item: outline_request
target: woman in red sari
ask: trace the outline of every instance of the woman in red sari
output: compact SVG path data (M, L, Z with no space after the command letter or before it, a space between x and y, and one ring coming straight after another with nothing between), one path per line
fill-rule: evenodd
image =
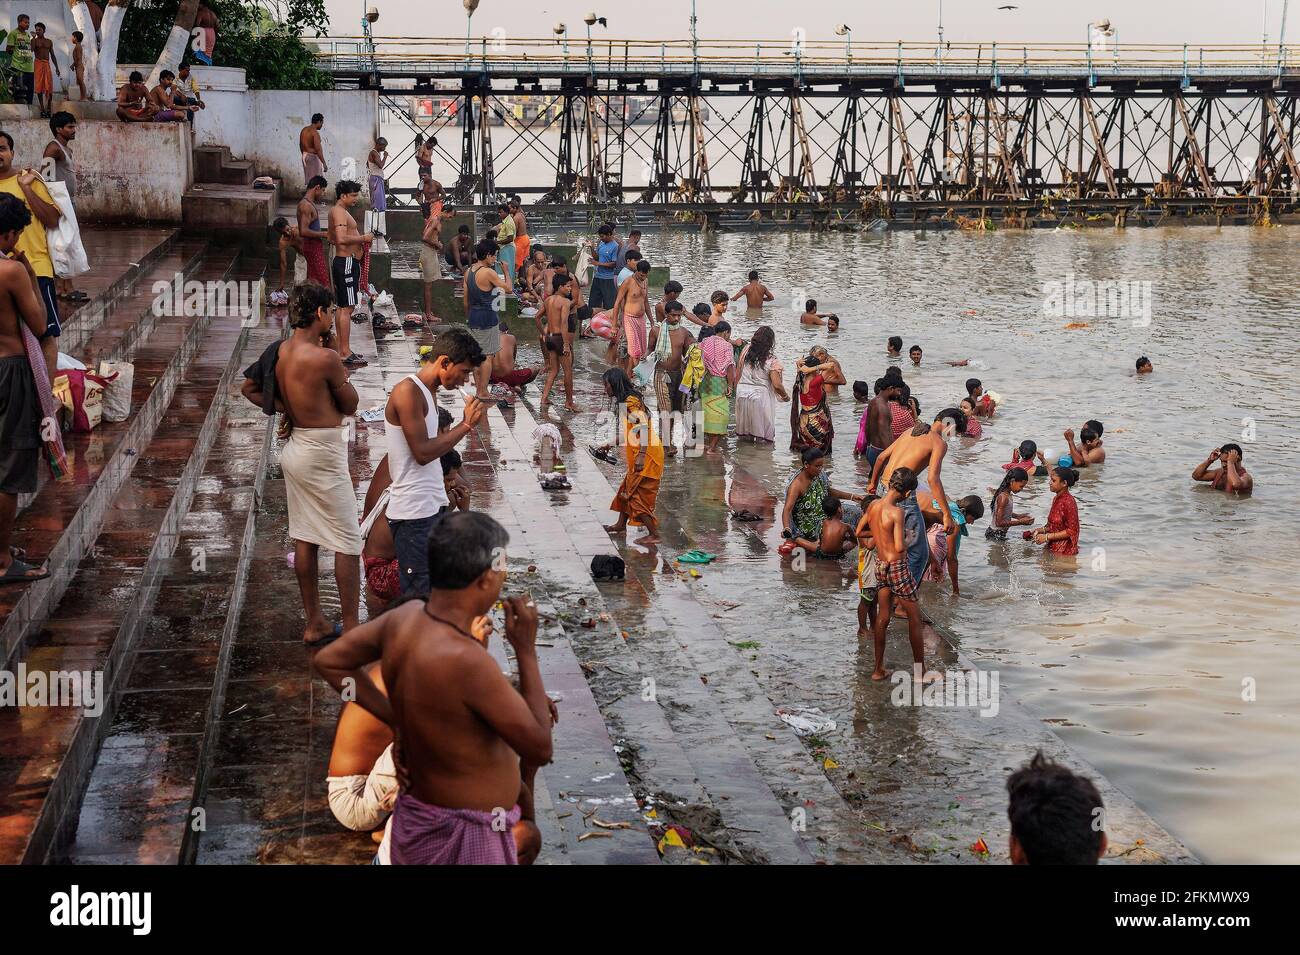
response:
M797 362L796 387L798 399L792 406L792 432L791 449L800 453L809 448L817 448L827 454L831 454L834 429L827 402L827 377L834 367L830 361L819 361L815 354L810 354L807 358Z
M1046 525L1031 532L1034 543L1047 544L1049 553L1067 556L1078 555L1080 530L1077 503L1069 490L1077 481L1080 475L1073 468L1057 467L1051 471L1049 486L1055 496Z

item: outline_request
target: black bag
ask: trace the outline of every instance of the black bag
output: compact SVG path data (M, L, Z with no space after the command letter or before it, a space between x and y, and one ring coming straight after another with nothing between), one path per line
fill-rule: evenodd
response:
M622 558L611 555L597 555L592 558L591 565L591 574L594 580L623 580L625 576L625 566Z

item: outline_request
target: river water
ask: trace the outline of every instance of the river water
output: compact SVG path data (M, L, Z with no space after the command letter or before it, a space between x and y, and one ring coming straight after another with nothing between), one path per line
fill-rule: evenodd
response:
M1083 526L1078 560L1047 558L1025 542L989 543L980 522L961 550L962 597L953 598L946 583L923 588L923 609L982 668L995 669L1012 693L1203 859L1214 862L1300 862L1300 662L1296 621L1300 614L1300 560L1295 517L1300 511L1300 438L1294 424L1300 389L1293 372L1297 308L1294 281L1300 233L1289 229L1190 227L1116 231L805 233L650 233L642 243L649 259L685 285L687 307L717 288L733 293L755 267L778 298L759 315L730 314L740 336L769 323L786 367L820 341L841 361L848 379L875 380L886 366L885 339L895 333L925 349L921 368L904 361L904 375L927 414L957 402L972 374L1006 400L978 441L954 442L943 471L948 495L989 494L1014 446L1027 437L1059 455L1063 430L1095 417L1105 424L1106 465L1085 472L1075 490ZM793 469L784 404L775 447L732 444L721 468L698 460L677 462L664 483L755 478L771 493L780 495ZM1057 316L1045 309L1047 283L1066 283L1073 280L1149 282L1151 317ZM1192 482L1189 474L1213 446L1237 441L1257 484L1253 498L1233 499ZM836 439L831 476L835 486L862 488L867 471L851 454L860 409L847 387L833 400ZM740 601L756 588L807 607L807 582L794 583L768 560L732 581ZM827 646L854 643L853 599L833 592L815 626L831 629ZM850 657L840 673L809 656L809 671L827 693L860 694L863 678ZM799 326L798 308L807 294L844 320L838 335ZM1044 478L1032 483L1016 506L1044 521L1051 495ZM1154 375L1134 376L1134 359L1144 353L1155 363ZM753 548L720 534L711 546ZM952 369L942 362L969 358L973 367ZM538 222L538 241L553 238Z

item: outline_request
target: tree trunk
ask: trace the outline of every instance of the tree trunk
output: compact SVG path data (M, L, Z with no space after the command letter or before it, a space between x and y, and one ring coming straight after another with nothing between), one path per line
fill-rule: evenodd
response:
M164 70L176 72L191 42L191 36L197 17L199 0L182 0L178 8L174 25L155 66L147 79L147 83L151 88L159 83L159 74Z
M99 52L98 73L96 81L96 98L103 100L114 100L117 91L116 72L120 33L128 4L131 0L110 0L101 22L101 40Z
M75 26L83 35L82 49L83 59L83 71L89 100L99 99L97 80L97 71L99 58L97 38L89 8L84 0L68 0ZM75 74L69 65L67 86L75 85Z

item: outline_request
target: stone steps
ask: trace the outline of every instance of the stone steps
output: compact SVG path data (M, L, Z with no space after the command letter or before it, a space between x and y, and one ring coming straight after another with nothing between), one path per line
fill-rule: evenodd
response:
M103 680L102 715L84 716L80 708L50 706L0 711L0 801L4 830L0 834L0 861L46 862L76 824L79 805L101 740L115 715L130 714L129 700L118 714L119 693L129 678L132 647L144 626L219 421L220 402L212 401L231 372L232 353L245 333L239 315L219 317L161 316L145 341L132 349L137 363L137 410L122 438L121 461L110 480L98 480L90 496L72 503L77 513L58 542L43 596L31 584L6 623L14 660L32 671L99 671ZM48 486L47 501L38 500L29 511L47 520L60 514L62 483ZM211 256L195 275L216 280L228 276L235 255Z
M240 558L248 545L259 492L259 463L269 448L272 421L238 394L239 372L283 332L277 323L250 329L241 349L232 354L225 386L213 399L216 435L179 532L175 554L161 563L159 592L125 669L130 674L119 700L117 716L109 727L88 785L75 837L60 853L60 860L75 863L177 863L183 860L193 825L202 825L202 815L190 811L203 800L194 795L205 788L203 769L207 716L221 705L229 654L226 639L244 598L248 564ZM255 281L261 271L239 277Z

